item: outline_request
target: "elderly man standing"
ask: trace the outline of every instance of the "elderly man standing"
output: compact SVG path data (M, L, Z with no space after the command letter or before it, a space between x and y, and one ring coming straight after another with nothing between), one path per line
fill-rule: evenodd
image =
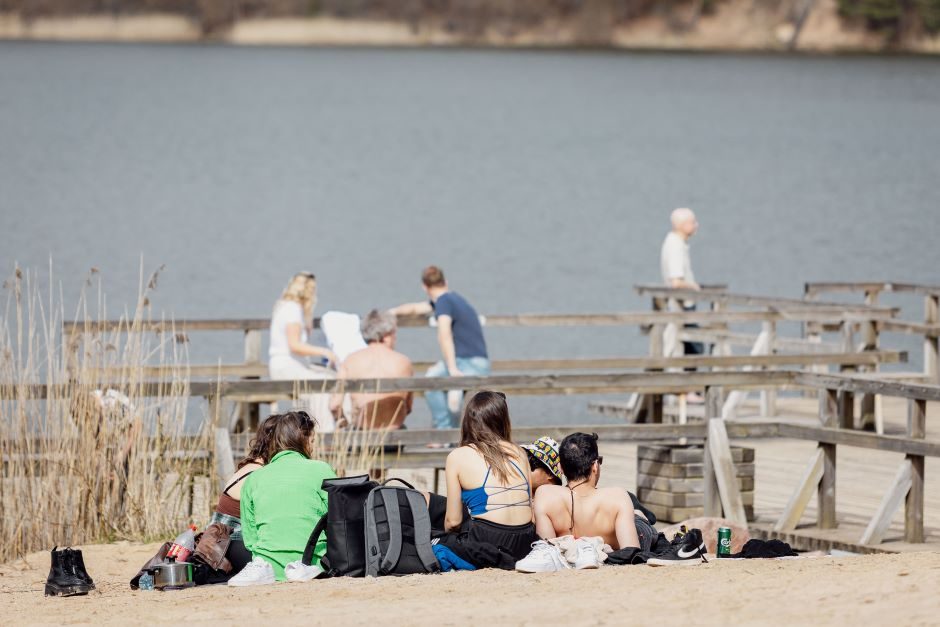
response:
M368 346L349 355L339 368L338 379L404 378L413 376L413 368L409 357L394 350L397 337L397 323L395 314L385 311L371 310L361 322L361 333ZM354 428L373 429L389 428L394 429L402 428L402 424L412 409L413 392L390 392L386 393L351 393L352 416L346 416ZM336 416L342 411L344 394L332 394L330 408Z
M663 281L666 286L674 288L699 290L700 286L696 281L692 270L688 240L697 232L698 224L694 212L687 208L677 208L671 214L671 230L667 235L661 247L661 269ZM664 355L673 356L678 354L677 330L675 325L669 325L664 336ZM683 353L687 355L704 354L704 345L700 343L685 342ZM681 300L677 306L674 300L670 298L670 309L677 309L679 305L683 311L694 311L695 301ZM696 325L687 325L688 328Z

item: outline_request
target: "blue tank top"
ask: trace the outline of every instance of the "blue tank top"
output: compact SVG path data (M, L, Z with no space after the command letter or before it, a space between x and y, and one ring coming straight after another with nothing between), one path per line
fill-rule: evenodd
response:
M517 506L529 506L531 501L531 494L528 480L525 474L516 463L510 460L510 464L518 471L524 482L511 486L494 488L492 492L487 492L487 483L492 467L488 467L483 483L480 487L467 490L461 490L461 499L468 509L471 516L478 516L485 513L505 508ZM516 503L488 505L489 496L506 492L523 490L527 493L525 499Z

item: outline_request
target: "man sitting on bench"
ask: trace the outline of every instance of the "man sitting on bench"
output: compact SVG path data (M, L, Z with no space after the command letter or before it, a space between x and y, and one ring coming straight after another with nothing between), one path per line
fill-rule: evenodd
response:
M339 368L338 379L411 378L414 373L411 361L408 357L394 350L397 336L397 323L395 314L372 309L361 322L361 331L367 347L349 355ZM352 414L345 417L354 429L400 429L412 409L413 392L364 393L351 393ZM339 418L343 410L343 393L336 393L331 396L330 410Z

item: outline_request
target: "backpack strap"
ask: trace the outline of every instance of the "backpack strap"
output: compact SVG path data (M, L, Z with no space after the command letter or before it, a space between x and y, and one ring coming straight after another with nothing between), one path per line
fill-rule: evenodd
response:
M379 574L383 574L392 570L397 564L400 558L403 540L401 531L402 527L401 515L397 495L397 489L383 490L379 488L382 492L382 496L386 512L390 534L388 547L386 553L379 566Z
M392 482L397 482L402 484L411 490L415 490L415 487L410 483L400 478L394 477L386 480L381 483L381 486L385 486Z
M429 511L423 495L417 491L407 490L406 496L412 512L415 536L415 545L418 556L427 572L431 573L440 571L440 565L434 553L430 543L431 525Z
M327 516L324 514L320 519L311 534L309 538L302 557L302 563L306 565L311 565L316 546L322 533L326 529L327 521Z

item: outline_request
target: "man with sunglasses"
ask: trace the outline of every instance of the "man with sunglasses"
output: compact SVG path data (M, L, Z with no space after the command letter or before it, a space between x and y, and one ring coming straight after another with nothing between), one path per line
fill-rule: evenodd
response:
M603 458L598 452L597 435L578 432L568 435L561 443L559 452L561 468L567 480L567 486L546 485L537 492L534 503L537 532L541 538L553 538L566 535L577 537L600 537L614 549L640 546L634 516L634 507L626 490L618 487L598 488Z

